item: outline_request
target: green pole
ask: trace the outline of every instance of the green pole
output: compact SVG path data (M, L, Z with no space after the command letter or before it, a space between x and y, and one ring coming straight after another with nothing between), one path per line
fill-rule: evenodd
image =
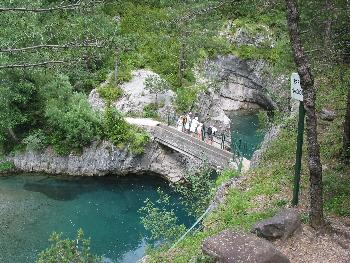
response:
M298 125L297 146L296 153L295 172L294 183L293 196L292 205L294 206L298 205L299 198L300 180L301 169L302 151L303 140L304 126L305 113L304 104L301 100L299 106L299 118Z

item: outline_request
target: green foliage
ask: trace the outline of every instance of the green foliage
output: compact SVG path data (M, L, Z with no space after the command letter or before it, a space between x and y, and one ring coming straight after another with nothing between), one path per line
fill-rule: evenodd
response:
M218 177L216 178L215 185L218 187L222 185L224 183L231 179L239 176L239 175L238 171L232 169L228 169L228 168L219 173Z
M180 194L180 201L185 207L188 214L193 216L198 217L208 208L209 203L213 196L215 188L215 180L213 180L213 172L212 168L208 165L204 165L201 170L190 173L185 176L185 183L181 182L175 184L174 187L176 192Z
M269 129L270 124L268 115L267 111L262 111L261 109L258 113L258 119L259 125L259 129L266 130L268 127Z
M90 247L90 239L85 239L84 234L82 229L77 230L77 237L74 239L62 239L62 233L60 234L53 232L49 240L52 244L51 247L41 252L38 256L36 263L58 263L56 262L65 263L72 263L70 262L79 263L97 263L102 261L101 257L91 254Z
M108 84L110 85L98 87L97 90L98 93L101 98L103 98L106 103L109 104L116 101L118 99L123 95L123 92L121 88L117 86L117 87L112 86L114 85Z
M150 75L152 76L148 76L145 80L145 89L150 91L150 93L152 93L156 94L156 104L157 102L157 95L162 92L168 89L170 89L168 82L156 75Z
M121 113L116 110L116 109L111 107L107 107L105 110L104 115L104 127L103 129L106 137L115 145L120 147L127 143L129 139L129 125L124 119Z
M143 110L143 117L148 118L157 119L159 118L158 109L158 105L154 103L149 103L151 104L146 105Z
M178 88L176 91L175 105L178 112L186 112L190 111L193 106L194 103L197 98L198 94L202 89L202 87L195 86L191 86L191 87Z
M52 87L49 84L49 92L58 93L53 95L45 109L45 116L50 127L49 142L59 154L68 154L71 149L79 151L94 140L99 138L101 134L100 128L101 126L101 120L98 113L93 111L85 95L80 93L73 93L68 81L64 82L55 82ZM55 85L59 83L59 86Z
M6 161L1 161L0 159L0 173L2 173L10 171L14 169L15 167L13 163L14 162Z
M139 211L141 214L141 221L147 231L148 230L151 234L151 239L156 240L161 240L166 243L174 242L182 234L186 231L186 227L183 225L178 225L178 220L173 209L169 210L170 204L170 196L158 189L159 198L156 203L156 204L148 199L145 200L145 204Z
M43 131L39 129L32 132L25 138L23 139L22 143L26 145L26 149L29 150L40 150L47 146L47 139L46 135Z
M109 106L105 109L104 116L103 127L104 137L111 141L115 146L122 147L129 146L131 151L136 154L140 154L144 152L144 148L149 141L149 135L143 130L137 127L135 127L127 123L121 113L119 113L116 109Z

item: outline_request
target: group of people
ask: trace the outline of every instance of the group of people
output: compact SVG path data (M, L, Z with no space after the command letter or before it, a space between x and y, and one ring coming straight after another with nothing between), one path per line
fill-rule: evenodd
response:
M210 126L208 127L203 123L199 122L198 116L194 116L190 111L188 114L180 116L177 122L177 129L180 131L185 132L192 135L193 136L197 136L198 138L199 139L204 141L206 137L205 134L209 135L208 136L209 142L211 145L213 141L213 136L216 134L217 130L214 126Z

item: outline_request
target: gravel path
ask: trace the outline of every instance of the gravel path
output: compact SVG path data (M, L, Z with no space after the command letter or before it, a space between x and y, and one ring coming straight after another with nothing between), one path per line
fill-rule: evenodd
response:
M291 263L350 263L350 239L345 238L338 235L333 231L329 233L321 235L317 233L314 229L306 225L303 225L303 229L284 242L280 240L275 242L276 247L290 259ZM350 231L350 227L342 223L343 231L344 233Z

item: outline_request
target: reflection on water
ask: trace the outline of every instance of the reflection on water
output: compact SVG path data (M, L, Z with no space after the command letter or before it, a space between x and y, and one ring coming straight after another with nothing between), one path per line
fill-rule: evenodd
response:
M143 201L148 198L154 201L157 199L157 187L169 194L176 197L165 182L155 177L147 176L110 177L96 178L63 178L43 176L27 176L16 176L0 177L0 262L11 262L25 263L34 262L37 254L42 250L49 246L47 241L49 236L53 231L62 232L67 236L71 238L75 237L77 229L83 228L86 237L91 237L92 241L91 246L93 253L106 256L106 263L110 258L114 262L130 263L135 262L143 256L147 242L147 234L140 222L138 211L143 205ZM193 221L186 217L184 212L175 202L175 210L181 221L187 225Z
M241 146L244 157L250 159L255 151L260 145L265 135L265 131L259 129L259 121L258 116L256 111L238 111L234 112L230 115L231 123L231 133L233 138L237 144Z

